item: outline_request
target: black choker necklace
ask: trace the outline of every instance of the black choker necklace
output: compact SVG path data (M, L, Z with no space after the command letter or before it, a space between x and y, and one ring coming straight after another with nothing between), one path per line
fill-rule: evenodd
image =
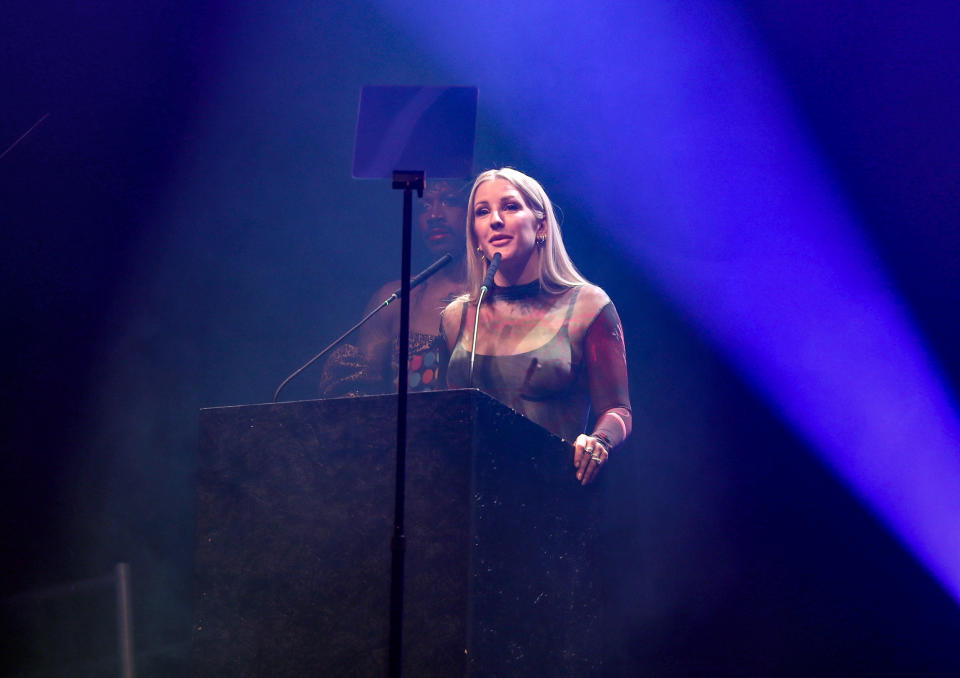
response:
M494 284L488 293L493 297L506 300L514 300L530 298L534 297L540 294L541 290L540 280L535 280L529 283L521 285L502 287Z

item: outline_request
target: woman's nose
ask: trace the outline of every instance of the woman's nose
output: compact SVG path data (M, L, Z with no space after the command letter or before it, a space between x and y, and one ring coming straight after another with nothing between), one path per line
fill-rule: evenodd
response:
M491 211L490 220L490 227L496 229L503 227L503 222L498 211Z

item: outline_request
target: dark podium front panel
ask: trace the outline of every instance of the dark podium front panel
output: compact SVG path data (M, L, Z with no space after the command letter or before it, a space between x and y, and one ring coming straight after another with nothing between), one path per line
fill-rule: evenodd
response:
M196 677L385 676L387 668L390 562L394 493L396 396L376 396L208 409L201 411L198 484L197 579L193 660ZM404 618L404 674L410 676L580 676L600 673L599 588L591 564L598 520L596 491L576 484L571 446L477 390L455 390L409 396L406 526L407 540Z

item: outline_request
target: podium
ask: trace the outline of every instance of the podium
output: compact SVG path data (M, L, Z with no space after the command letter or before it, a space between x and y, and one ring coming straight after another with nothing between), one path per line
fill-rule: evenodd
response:
M200 414L195 609L192 664L196 678L386 676L388 652L390 560L394 491L396 396L375 396L205 409ZM404 615L404 675L418 678L436 676L596 676L601 670L600 585L593 561L599 516L599 498L594 486L582 487L575 481L571 446L478 390L464 389L409 395L406 501L407 542Z

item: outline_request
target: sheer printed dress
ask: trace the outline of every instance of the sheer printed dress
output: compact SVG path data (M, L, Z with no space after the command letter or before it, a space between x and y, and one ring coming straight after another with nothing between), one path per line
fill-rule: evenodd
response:
M591 409L598 417L592 433L603 433L615 447L630 431L630 406L624 344L619 316L613 304L601 289L591 285L572 287L559 294L548 294L536 282L514 287L493 287L481 306L473 380L470 385L470 353L476 305L466 301L459 306L459 330L449 358L446 381L450 388L475 386L557 435L571 442L581 433L587 432ZM449 349L450 342L445 337L442 346ZM445 324L448 333L452 324Z

